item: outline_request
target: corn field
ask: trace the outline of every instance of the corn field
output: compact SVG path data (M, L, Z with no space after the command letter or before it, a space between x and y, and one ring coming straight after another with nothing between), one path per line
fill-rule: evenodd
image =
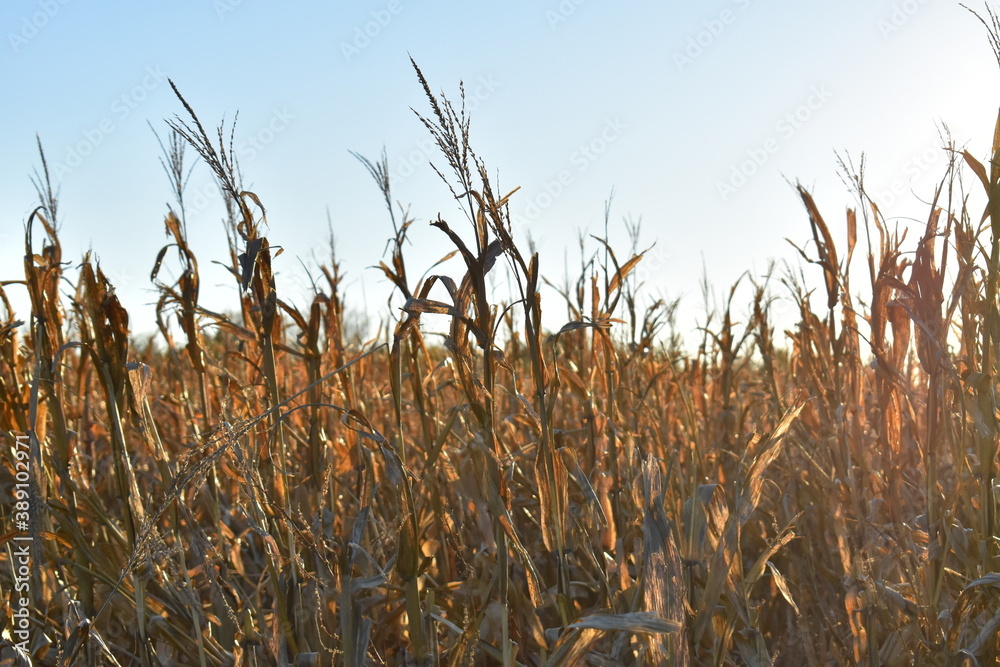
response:
M559 284L542 277L543 256L513 237L508 202L519 193L498 191L486 163L471 147L469 115L432 88L414 63L428 106L418 118L439 148L440 171L462 213L430 224L449 250L440 264L412 267L404 252L414 221L393 200L387 158L359 158L385 201L391 244L378 269L393 286L398 316L367 341L348 319L341 266L332 252L302 309L277 290L272 265L284 229L243 181L224 127L208 131L175 86L182 113L168 122L162 156L173 198L163 221L170 241L149 264L157 296L155 323L133 323L98 262L61 247L58 199L39 143L38 206L25 222L23 275L0 275L0 426L5 434L0 475L2 664L85 665L811 665L994 664L1000 656L1000 545L997 538L1000 326L1000 118L986 157L941 138L948 160L915 239L899 231L865 189L864 164L841 163L858 205L834 220L802 185L802 264L752 279L750 304L727 301L707 314L694 345L684 345L672 303L646 297L638 274L645 252L615 250L607 237L589 239L577 275ZM192 154L211 168L226 203L228 246L221 255L241 298L227 314L209 310L199 301L199 262L220 254L188 245L184 185ZM777 331L772 309L778 299L794 306L794 325ZM542 329L543 291L546 313L565 312L561 329ZM9 296L26 291L31 312L16 313ZM490 278L502 272L511 288L502 296ZM132 331L156 326L157 335L139 340ZM1000 48L993 14L990 41Z

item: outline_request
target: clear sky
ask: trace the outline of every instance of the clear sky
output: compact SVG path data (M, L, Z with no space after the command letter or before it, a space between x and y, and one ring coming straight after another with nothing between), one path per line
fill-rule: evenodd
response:
M152 329L149 271L164 238L163 218L170 195L149 121L163 134L163 120L183 111L165 79L171 77L208 127L239 114L235 137L246 183L267 206L270 242L286 250L275 262L282 295L302 305L308 299L300 262L314 266L313 253L324 255L328 210L346 271L349 303L383 310L387 284L370 266L379 262L392 229L373 181L348 151L375 157L386 146L397 198L416 216L409 268L418 275L443 253L445 237L426 223L438 214L462 227L462 215L426 162L441 162L411 109L428 110L407 56L415 58L434 88L455 98L462 79L470 99L473 145L507 190L521 185L511 204L515 225L541 243L543 272L559 281L567 252L573 265L579 232L602 232L604 202L614 188L611 236L623 250L627 247L623 217L642 218L645 242L657 242L642 277L660 295L684 298L682 325L693 327L701 302L699 283L704 266L718 294L747 269L761 273L770 261L796 257L785 237L802 244L810 238L807 218L788 181L811 187L838 240L844 238L844 208L854 201L838 175L836 154L868 157L868 184L890 216L926 215L915 198L928 198L947 161L937 134L941 121L981 159L989 150L998 102L998 68L981 23L957 2L938 0L845 0L835 3L739 0L685 3L578 0L490 3L389 0L334 3L250 0L190 0L95 3L78 0L5 0L0 7L0 115L0 279L20 276L23 225L36 202L29 176L37 165L36 132L61 185L61 236L66 259L75 260L92 247L116 285L138 331ZM202 266L205 304L217 309L235 308L233 281L210 261L227 259L219 203L204 165L191 178L190 240Z

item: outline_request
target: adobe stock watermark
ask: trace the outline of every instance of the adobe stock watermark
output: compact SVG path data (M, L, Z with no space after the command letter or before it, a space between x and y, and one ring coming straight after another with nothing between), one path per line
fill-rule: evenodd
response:
M157 67L148 66L140 83L118 97L110 104L109 113L95 125L83 131L80 140L67 147L63 158L54 164L53 173L56 178L63 178L75 169L104 142L108 135L112 134L149 96L168 76Z
M879 20L877 26L883 39L887 39L898 31L909 22L914 15L926 4L928 0L902 0L902 2L893 3L891 7L891 11L888 17Z
M927 146L921 151L911 154L903 163L899 171L901 175L893 180L886 188L879 191L873 199L878 206L884 210L895 203L899 197L905 194L913 184L934 166L944 156L944 150L936 146Z
M121 290L126 288L133 282L135 278L127 268L108 269L105 274L111 285L112 289L116 290Z
M221 21L225 20L227 14L234 12L245 3L245 0L214 0L213 4L213 8L216 14L217 18Z
M403 10L404 6L400 0L390 0L384 8L370 12L371 19L367 21L362 25L355 26L352 37L350 41L342 41L339 46L341 52L345 59L349 63L370 45L372 41L379 37L382 33Z
M606 119L603 127L591 140L578 146L571 154L568 161L571 168L563 168L550 180L543 181L541 185L544 191L539 193L528 202L522 214L526 220L535 220L546 209L550 207L575 181L578 174L584 172L620 138L628 126L619 117Z
M13 617L11 630L12 642L16 648L28 655L31 635L31 600L32 538L31 527L32 522L30 492L31 468L31 453L30 437L26 434L15 435L15 444L13 452L15 485L13 491L14 504L12 513L14 530L13 547L9 552L11 556L11 567L14 586L10 596Z
M693 63L712 47L730 25L735 23L741 12L750 6L752 0L730 0L735 9L728 7L723 9L715 16L702 22L702 29L688 38L686 45L681 49L674 52L673 59L678 71L682 71Z
M414 142L410 151L396 162L395 166L390 172L391 182L395 185L404 181L412 175L421 167L427 165L438 151L437 144L430 135ZM479 76L474 85L466 86L465 109L467 113L473 113L503 85L492 74Z
M282 133L288 128L295 116L284 107L280 109L272 109L272 115L266 125L236 145L237 157L244 163L248 163L255 159L257 155L273 142L278 135Z
M237 143L234 148L235 156L242 168L253 161L262 153L283 133L290 127L296 116L285 107L280 108L274 108L268 121L256 131L251 133ZM185 192L185 207L187 214L200 213L209 207L212 200L219 196L219 187L214 179L210 179Z
M637 286L654 282L657 275L667 268L672 256L667 250L667 246L658 240L646 249L641 261L636 265L634 270L628 275L628 281Z
M763 141L760 145L747 150L745 159L731 169L729 177L725 180L717 181L716 188L723 202L727 200L748 182L769 160L775 154L794 136L834 94L823 85L810 88L810 94L803 103L777 120L774 125L774 134Z
M15 54L43 30L60 11L62 7L68 4L72 0L40 0L37 4L37 11L22 17L20 28L17 32L9 31L7 37L12 50Z
M569 19L586 0L561 0L555 9L550 9L545 12L545 17L551 30L555 31L559 25L569 20Z

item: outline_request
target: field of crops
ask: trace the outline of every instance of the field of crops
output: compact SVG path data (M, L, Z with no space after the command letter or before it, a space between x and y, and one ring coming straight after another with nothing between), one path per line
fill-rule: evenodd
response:
M941 137L949 162L917 236L905 239L865 190L864 165L841 164L859 205L830 217L802 186L802 265L753 278L751 303L730 302L706 315L694 346L682 344L673 304L646 298L637 275L644 253L593 237L576 276L563 282L541 275L539 256L512 235L507 192L496 191L487 164L471 148L468 116L435 93L416 69L428 98L423 122L441 153L434 160L466 216L432 222L460 271L410 265L404 251L411 225L392 197L387 160L359 158L385 198L390 249L380 271L393 283L400 316L367 341L346 318L342 273L332 252L306 309L295 308L275 287L272 244L291 231L265 219L266 202L244 189L226 132L206 129L185 101L162 144L174 202L164 217L170 243L150 263L158 296L156 323L132 323L100 265L59 243L59 207L42 153L37 182L39 206L26 222L24 274L6 266L0 296L0 426L5 434L0 489L3 664L33 664L370 665L994 664L1000 654L1000 546L997 541L1000 326L1000 124L992 147L957 148ZM229 249L188 246L183 183L193 156L211 167L227 204ZM199 263L222 256L243 296L227 315L207 310L199 301ZM776 298L793 304L796 322L782 335L771 316ZM542 330L542 307L566 315L561 330ZM16 313L7 295L26 290L31 312ZM499 297L489 276L505 273L513 295ZM426 322L445 323L447 336L426 336ZM155 340L133 338L131 331L156 326Z

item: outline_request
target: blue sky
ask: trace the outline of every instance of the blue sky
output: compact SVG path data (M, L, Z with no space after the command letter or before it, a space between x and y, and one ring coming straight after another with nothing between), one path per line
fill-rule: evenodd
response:
M836 154L868 157L868 184L891 217L925 216L917 197L927 199L947 160L937 135L940 122L947 123L959 144L985 159L998 107L997 66L980 22L956 2L861 0L819 3L718 0L700 3L558 1L545 2L457 3L405 0L341 3L216 0L133 3L88 3L81 0L9 0L0 7L0 70L5 94L0 131L0 279L20 276L22 226L36 202L29 176L38 163L34 134L39 134L61 189L61 236L66 259L75 260L92 247L131 313L136 331L153 329L149 269L165 239L162 221L170 195L149 121L163 134L163 120L183 111L165 79L171 77L208 127L239 114L235 137L246 183L267 206L270 242L286 250L276 261L281 294L300 305L308 300L303 270L325 252L328 210L346 272L349 305L384 312L388 286L375 270L392 229L373 182L349 150L375 157L386 146L396 195L416 219L409 270L419 275L445 251L444 237L426 224L439 214L461 227L462 215L426 162L440 162L410 108L428 111L407 56L415 58L434 88L455 98L462 79L473 108L472 144L507 189L521 186L511 205L515 226L539 242L543 272L559 281L566 255L573 266L579 232L601 233L605 200L614 188L611 235L624 254L628 244L622 217L642 218L645 244L656 242L642 274L654 293L683 298L682 325L690 329L698 317L703 266L719 294L746 270L762 273L770 261L796 258L785 237L802 244L809 240L808 220L788 181L812 188L838 239L844 238L844 208L854 201L839 177ZM211 260L226 261L221 208L205 166L198 166L190 182L189 235L203 271L204 302L216 310L236 307L233 283ZM562 314L552 294L550 313Z

